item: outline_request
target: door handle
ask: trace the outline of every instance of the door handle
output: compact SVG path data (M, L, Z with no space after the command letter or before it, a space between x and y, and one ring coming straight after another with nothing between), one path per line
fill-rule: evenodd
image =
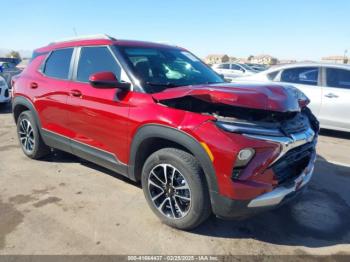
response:
M71 96L78 97L82 97L82 94L80 90L71 90L70 92Z
M38 84L35 82L31 82L30 84L30 88L34 89L38 88Z
M339 96L332 93L329 93L325 95L325 97L332 98L336 98Z

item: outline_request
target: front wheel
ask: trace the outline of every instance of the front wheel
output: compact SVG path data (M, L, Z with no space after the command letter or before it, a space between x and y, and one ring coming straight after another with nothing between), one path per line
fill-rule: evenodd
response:
M180 229L189 230L194 228L207 219L211 212L209 194L203 173L198 162L193 155L181 150L173 148L164 148L152 154L146 161L143 168L142 177L142 186L147 202L155 214L167 225Z

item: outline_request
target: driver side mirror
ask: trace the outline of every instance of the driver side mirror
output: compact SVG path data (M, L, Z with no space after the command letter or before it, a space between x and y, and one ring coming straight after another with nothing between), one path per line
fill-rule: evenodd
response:
M92 74L89 78L89 81L92 86L96 88L105 89L110 89L117 88L126 91L130 90L130 83L124 82L119 82L117 78L114 73L110 72L98 72L100 73L96 73Z

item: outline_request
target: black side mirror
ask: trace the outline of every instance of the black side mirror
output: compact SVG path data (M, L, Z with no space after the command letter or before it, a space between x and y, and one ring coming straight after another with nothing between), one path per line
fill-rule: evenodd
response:
M92 86L96 88L106 89L110 89L117 88L126 91L130 90L130 83L124 82L119 82L114 73L110 72L101 72L93 74L89 77L89 81Z

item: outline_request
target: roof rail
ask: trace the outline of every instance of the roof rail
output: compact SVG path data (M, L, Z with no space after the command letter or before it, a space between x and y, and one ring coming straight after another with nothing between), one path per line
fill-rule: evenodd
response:
M106 34L95 34L97 35L93 35L77 36L73 37L65 38L58 40L56 40L50 43L49 45L60 43L76 41L83 40L103 39L111 40L115 41L116 39Z

